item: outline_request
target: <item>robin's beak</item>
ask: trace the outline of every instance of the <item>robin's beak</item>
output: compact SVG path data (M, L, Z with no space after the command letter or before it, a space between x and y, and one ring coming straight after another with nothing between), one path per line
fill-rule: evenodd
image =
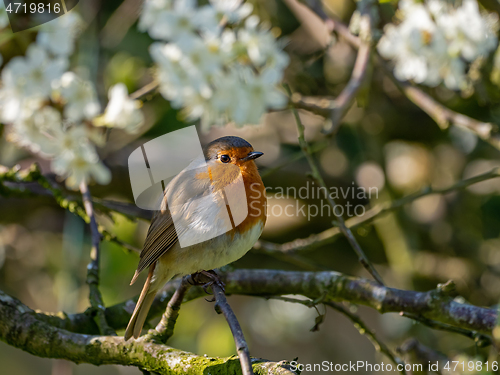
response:
M263 153L261 152L252 151L245 157L240 160L245 161L247 161L256 159L263 155Z

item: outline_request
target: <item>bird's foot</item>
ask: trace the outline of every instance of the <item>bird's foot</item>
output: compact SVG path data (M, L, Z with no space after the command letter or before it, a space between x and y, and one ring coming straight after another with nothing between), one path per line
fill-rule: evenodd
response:
M211 293L208 290L209 286L211 289L215 283L225 294L225 285L220 278L220 277L216 272L212 270L208 271L203 270L203 271L198 272L191 275L190 282L194 285L201 286L207 294L213 294L213 288ZM210 300L206 300L210 302L215 301L215 297Z

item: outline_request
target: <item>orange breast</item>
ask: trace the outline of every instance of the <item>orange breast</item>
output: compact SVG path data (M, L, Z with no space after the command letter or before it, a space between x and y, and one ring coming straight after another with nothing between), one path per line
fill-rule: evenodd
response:
M234 229L240 233L244 233L255 225L259 223L265 224L267 213L267 201L265 187L254 163L252 162L254 165L242 170L242 175L246 191L248 208L248 216Z
M229 233L233 235L236 233L244 233L258 223L262 223L263 228L267 215L267 201L265 187L259 174L257 167L253 161L249 161L239 165L233 165L215 164L208 166L207 170L198 173L194 178L201 179L209 178L215 191L222 190L232 184L239 176L241 172L247 198L248 214L246 218ZM231 212L231 207L227 206L229 212ZM232 215L236 214L233 211Z

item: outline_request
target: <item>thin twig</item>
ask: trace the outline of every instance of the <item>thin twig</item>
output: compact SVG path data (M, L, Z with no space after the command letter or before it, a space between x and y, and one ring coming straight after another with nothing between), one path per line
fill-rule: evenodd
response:
M438 330L456 333L471 339L475 341L476 346L480 348L496 344L490 335L483 334L475 331L464 329L440 322L426 318L420 315L412 313L401 312L400 315L405 317L416 321L430 328Z
M444 355L432 349L425 346L419 342L415 338L411 338L406 340L403 344L396 349L399 353L409 355L411 354L410 362L415 362L415 360L422 364L424 371L430 371L429 364L433 363L438 362L437 374L441 375L442 373L439 368L439 362L441 362L441 367L450 360Z
M357 3L361 7L360 12L360 44L351 77L346 86L335 100L333 104L332 112L330 117L332 124L330 128L324 132L330 136L335 134L338 130L342 119L350 107L355 98L362 87L365 81L370 64L372 51L372 6L371 1L361 1Z
M91 261L87 268L87 277L86 281L89 286L89 300L92 308L96 314L95 318L101 334L106 335L116 335L113 329L108 325L106 320L104 303L99 288L99 274L100 252L100 245L101 237L94 214L91 196L85 181L82 181L80 188L86 213L89 219L92 246L90 255Z
M331 302L324 302L324 304L336 310L345 316L352 321L354 325L362 335L366 335L367 337L372 343L377 351L379 351L387 356L396 366L402 364L404 365L404 361L398 357L394 355L384 342L379 339L376 335L363 321L358 315L354 314L343 306L337 303ZM401 372L402 374L406 374L406 372L403 365Z
M21 170L18 165L10 169L0 165L0 196L6 196L13 195L27 197L48 195L54 198L61 208L65 209L73 213L82 218L85 222L91 222L82 200L79 196L66 195L60 187L53 183L45 176L41 172L38 165L35 163L27 169ZM103 200L91 197L92 210L96 206L105 213L111 211L119 213L131 219L131 215L147 218L147 211L139 209L135 206L126 203ZM102 226L98 226L98 230L101 235L101 239L115 243L127 250L133 252L140 253L141 250L117 238L117 236L109 232ZM37 189L34 183L38 183L44 190Z
M141 88L134 92L128 96L132 99L138 99L142 97L155 90L159 85L159 84L157 80L153 80L153 81L147 84Z
M345 221L346 226L350 229L354 229L362 225L366 225L382 215L400 208L405 205L413 202L425 196L436 194L447 194L456 191L463 190L470 186L480 182L500 177L500 172L498 167L490 171L458 182L448 187L440 189L434 188L430 186L426 187L420 191L414 193L397 200L380 204L368 210L362 215L350 218ZM258 251L268 253L277 252L294 253L300 251L311 250L324 245L331 243L341 232L337 226L326 230L320 233L312 235L307 238L294 240L290 242L282 244L277 244L260 240L257 245Z
M391 69L387 67L386 63L380 55L376 54L376 59L377 65L381 67L383 71L406 97L428 114L438 125L442 129L446 129L450 123L454 125L471 131L475 133L482 139L491 144L496 148L500 148L500 130L498 126L492 123L482 122L465 115L456 112L444 106L416 86L408 82L403 82L396 79ZM361 39L352 34L346 25L336 18L332 18L334 30L346 40L352 46L359 49L362 44Z
M130 28L136 21L138 19L143 1L139 0L124 0L111 15L102 29L100 33L101 41L102 46L106 48L114 48L121 42Z
M245 339L240 325L226 298L225 293L221 286L214 282L211 287L215 297L216 301L215 307L217 312L223 314L231 330L235 343L238 356L239 357L243 375L253 375L253 372L251 360L247 343Z
M304 136L304 125L303 125L299 115L297 109L292 107L292 111L296 121L298 132L298 140L303 152L304 152L312 172L312 177L320 187L327 200L331 206L336 216L338 225L341 231L345 236L358 256L358 260L363 266L374 278L379 284L384 285L383 281L379 274L364 253L356 239L350 230L346 225L342 215L337 215L336 212L337 205L331 195L327 193L328 189L324 181L313 157L309 146ZM284 85L290 97L293 95L288 85Z
M333 302L319 300L315 301L310 299L304 300L294 298L279 296L271 296L266 299L274 299L292 303L296 303L301 304L310 308L315 307L319 304L323 304L336 310L344 315L353 322L354 325L362 335L365 335L372 343L377 351L379 351L387 356L395 365L404 364L402 360L393 354L391 350L387 347L363 321L360 317L350 311L341 305ZM404 367L401 373L406 374Z
M298 161L305 157L304 152L300 151L289 157L283 162L274 167L270 167L265 169L260 173L262 179L272 174L288 165ZM325 149L329 144L328 142L319 142L311 146L311 151L313 154L321 151Z
M372 4L368 1L363 2L359 2L361 8L360 27L360 38L356 37L356 47L358 51L354 66L349 81L343 90L335 99L331 98L303 97L299 94L295 93L289 98L294 107L308 110L312 112L331 119L331 124L330 128L325 130L325 134L332 136L338 131L342 119L346 113L365 82L370 65L372 53L372 24L373 22L371 12ZM320 1L312 0L307 1L310 8L333 30L334 28L334 21L328 17L322 8ZM352 35L347 27L346 32Z
M104 229L100 226L99 229L100 234L101 232L102 240L104 240L110 242L112 242L118 245L129 252L133 253L140 254L142 250L139 248L119 239L116 235L111 233Z
M500 137L498 133L498 126L492 123L482 122L465 115L456 112L444 106L438 102L429 95L415 86L407 82L402 82L396 79L380 57L377 59L382 69L391 80L406 97L430 116L438 125L443 130L448 128L450 124L466 129L475 133L480 138L498 148L500 147Z
M157 339L161 342L165 344L173 335L175 326L183 300L185 295L192 285L188 281L189 276L185 276L181 281L181 282L167 305L166 309L160 321L151 335L155 339Z

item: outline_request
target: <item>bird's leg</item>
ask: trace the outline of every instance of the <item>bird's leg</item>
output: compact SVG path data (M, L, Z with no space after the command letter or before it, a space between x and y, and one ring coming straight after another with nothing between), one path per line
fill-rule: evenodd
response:
M219 276L216 272L212 270L208 271L203 270L191 275L191 280L194 285L201 285L207 294L213 294L206 290L214 284L218 285L225 293L225 285L222 281Z
M225 285L223 281L222 281L220 277L214 270L209 270L211 271L201 271L202 274L206 276L211 280L208 284L211 285L215 283L217 285L221 288L224 293L225 293Z

